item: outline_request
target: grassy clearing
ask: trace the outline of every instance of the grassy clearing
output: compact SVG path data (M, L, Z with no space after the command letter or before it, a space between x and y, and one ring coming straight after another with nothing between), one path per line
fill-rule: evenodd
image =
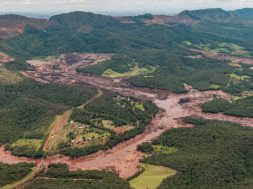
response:
M169 154L177 152L177 148L173 147L169 147L161 145L153 145L154 151L158 153Z
M234 63L229 63L230 66L236 68L241 68L242 66L240 64Z
M213 44L200 44L196 46L198 48L203 50L215 52L227 54L244 58L251 58L251 54L247 51L246 51L244 47L231 43L217 43Z
M192 43L188 41L184 41L183 44L188 46L192 45Z
M36 150L36 151L40 149L42 145L43 141L38 139L21 139L15 142L16 143L11 144L11 148L17 148L21 147L32 148Z
M240 76L236 74L229 74L230 78L235 80L242 81L248 80L252 78L251 77L247 76L248 75Z
M114 124L113 121L109 120L108 120L102 120L102 124L104 128L106 128L110 129L116 126Z
M17 83L21 81L22 81L22 77L18 74L10 71L4 68L5 67L0 67L0 84L2 83L6 84L10 84Z
M234 102L235 101L238 100L240 100L253 96L253 92L251 91L245 91L240 95L242 96L237 96L233 97Z
M81 148L96 145L104 144L110 138L111 134L111 133L106 131L102 129L95 128L84 124L78 123L74 122L76 123L71 123L65 126L60 132L54 139L54 144L52 149L51 150L52 154L58 152L66 147L75 148Z
M148 74L152 73L157 69L154 67L150 66L147 68L141 68L137 65L136 65L129 70L129 71L122 73L117 72L111 69L107 69L102 75L103 76L113 78L114 78L131 77L144 74Z
M141 110L141 111L145 111L145 108L143 103L135 103L135 108Z
M132 129L136 127L129 125L127 125L118 127L112 122L114 121L108 120L102 120L102 122L101 122L103 127L110 130L115 132L118 133L123 133Z
M96 128L82 126L78 126L80 127L73 129L75 130L68 134L68 139L72 139L71 143L71 147L77 148L81 148L87 146L103 144L108 140L111 135L110 133L104 130Z
M217 90L221 88L221 85L217 85L213 84L214 85L210 85L209 88L215 90Z
M161 166L157 166L148 164L143 164L144 172L132 180L130 182L130 186L134 188L135 189L155 189L160 185L163 180L163 179L167 178L176 174L176 171L166 167Z

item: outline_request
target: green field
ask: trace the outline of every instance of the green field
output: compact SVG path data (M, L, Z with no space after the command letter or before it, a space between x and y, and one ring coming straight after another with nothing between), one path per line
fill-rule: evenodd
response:
M166 167L145 164L143 165L144 171L140 175L130 181L130 185L135 189L155 189L160 185L163 180L163 179L167 178L176 174L176 171L173 170Z
M113 78L118 78L131 77L139 75L149 74L153 73L156 69L155 67L145 68L139 68L139 66L135 66L133 67L127 72L121 73L111 70L113 69L108 69L101 75L103 76Z
M246 58L250 58L253 56L249 53L251 52L246 51L245 48L236 44L230 43L226 43L222 42L220 43L200 44L195 46L198 48L207 51L222 53L229 54L235 56Z

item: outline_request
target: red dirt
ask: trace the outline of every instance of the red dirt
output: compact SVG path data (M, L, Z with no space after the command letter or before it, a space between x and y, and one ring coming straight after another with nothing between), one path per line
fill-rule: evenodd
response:
M141 19L137 20L147 25L160 24L160 25L175 24L183 24L190 25L198 23L200 21L198 21L186 16L177 15L177 16L159 15L153 15L153 18L151 19ZM136 23L136 19L135 21L133 17L125 16L127 17L115 17L116 20L123 24L132 24Z
M4 39L9 38L22 34L24 30L25 26L29 24L38 29L44 29L50 26L52 24L47 20L43 19L39 19L29 18L21 16L15 15L0 15L0 40L1 38Z
M0 51L0 66L1 66L6 63L14 60L15 59L11 57L4 53Z

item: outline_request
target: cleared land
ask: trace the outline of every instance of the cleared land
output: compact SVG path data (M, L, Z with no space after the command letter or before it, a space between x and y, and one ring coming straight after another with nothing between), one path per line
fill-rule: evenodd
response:
M56 149L57 149L57 145L59 144L59 136L61 139L62 135L60 135L61 131L62 131L64 126L68 124L69 119L72 112L72 110L68 110L62 115L57 116L56 119L51 126L50 125L51 130L47 139L43 146L43 151L48 152L52 151Z
M0 84L2 83L7 84L16 83L22 80L22 77L18 74L10 71L5 68L4 65L5 64L9 62L14 60L13 58L4 53L0 51Z

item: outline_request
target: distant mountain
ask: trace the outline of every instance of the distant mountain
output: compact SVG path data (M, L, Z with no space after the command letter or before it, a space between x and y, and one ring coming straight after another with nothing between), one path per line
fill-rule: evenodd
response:
M239 9L231 12L235 15L235 16L248 19L253 19L253 8L245 8L243 9Z
M10 14L8 15L0 15L0 39L3 38L9 38L23 33L25 29L25 27L29 25L37 29L45 29L51 25L48 21L49 20L41 19L30 18L23 16Z
M95 27L95 28L108 26L116 24L118 24L118 20L117 22L113 17L109 16L102 15L100 14L96 14L88 12L83 12L78 11L74 12L53 16L48 20L55 23L62 27L68 28L71 29L76 29L85 28L83 29L91 28Z
M28 18L28 17L10 14L11 15L0 15L0 38L9 38L23 33L24 31L31 32L38 30L45 30L52 27L57 29L64 30L72 30L80 32L90 32L94 28L101 28L110 26L117 27L123 24L143 24L147 26L155 24L164 25L175 25L173 24L191 25L196 24L202 21L223 22L230 22L236 19L253 19L253 9L248 8L231 11L226 11L217 7L216 9L189 10L184 11L179 14L175 16L159 15L146 14L137 16L129 16L117 17L107 16L99 14L95 14L90 12L84 12L78 11L69 13L61 14L53 16L48 19L44 19Z
M180 13L179 15L182 16L189 17L195 20L206 20L219 21L229 19L234 16L232 13L219 8L214 8L216 9L209 9L195 10L191 11L187 10Z
M119 17L115 17L117 20L124 24L141 23L146 25L159 24L163 25L172 24L186 24L186 25L190 24L194 24L198 22L198 21L191 18L187 16L182 16L178 15L174 16L160 15L144 14L144 15L135 16Z

